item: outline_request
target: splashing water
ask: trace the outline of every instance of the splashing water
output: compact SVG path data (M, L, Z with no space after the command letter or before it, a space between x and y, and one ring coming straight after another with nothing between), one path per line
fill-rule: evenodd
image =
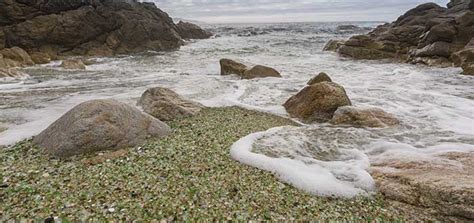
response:
M102 98L114 98L133 105L147 88L158 86L167 87L186 97L200 102L208 106L223 106L236 105L251 109L287 116L282 104L306 85L307 81L320 72L327 72L334 81L344 86L354 104L359 106L376 106L396 115L403 124L385 129L345 128L324 124L305 125L301 127L284 127L253 134L237 141L231 150L232 157L243 163L273 172L282 180L315 195L351 197L360 194L367 194L374 190L373 181L368 172L369 165L381 165L401 160L423 161L435 165L459 165L437 156L442 153L453 151L474 151L474 78L460 75L460 68L434 68L377 61L358 61L342 58L333 53L322 52L323 45L330 39L347 38L358 31L339 31L335 28L341 23L290 23L283 24L207 25L220 37L191 43L174 52L152 52L140 55L98 59L96 64L89 66L86 71L67 71L57 67L57 62L22 70L32 76L28 80L0 82L0 129L7 127L6 131L0 132L0 145L8 145L37 134L75 105L88 100ZM283 77L248 80L241 80L234 76L220 76L219 62L221 58L239 59L249 64L261 64L273 67L280 71ZM363 27L374 27L375 23L357 23Z

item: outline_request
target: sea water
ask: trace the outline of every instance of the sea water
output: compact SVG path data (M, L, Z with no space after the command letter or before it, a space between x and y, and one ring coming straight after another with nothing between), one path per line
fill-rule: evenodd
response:
M8 145L37 134L74 106L86 100L112 98L134 105L142 93L148 88L158 86L169 88L186 97L212 107L237 105L246 108L289 117L281 105L290 97L306 86L307 81L320 72L326 72L336 82L344 86L354 105L359 106L375 106L393 114L402 122L399 126L381 129L344 127L318 123L296 127L281 127L247 136L235 143L231 149L231 156L242 163L273 172L281 180L315 195L347 197L368 194L374 190L374 182L368 171L369 166L403 160L428 162L434 165L461 165L444 159L439 154L455 151L474 151L474 77L460 75L460 68L438 68L381 61L354 60L340 57L334 53L321 51L324 45L329 39L346 39L353 35L366 32L380 23L369 22L365 23L350 23L365 28L358 30L338 30L337 26L349 23L229 24L204 25L216 34L215 38L189 42L178 51L166 52L149 52L139 55L97 59L97 63L89 66L85 71L64 70L58 67L59 62L24 69L31 77L25 80L1 80L0 85L0 127L9 128L0 134L0 145ZM249 65L258 64L270 66L280 71L283 77L248 80L241 80L235 75L221 76L219 62L221 58L236 59Z

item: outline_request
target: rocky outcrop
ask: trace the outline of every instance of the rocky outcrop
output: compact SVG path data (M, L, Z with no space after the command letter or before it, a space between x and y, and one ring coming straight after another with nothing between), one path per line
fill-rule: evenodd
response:
M436 217L441 222L470 222L474 221L474 178L472 174L474 171L474 153L466 153L452 152L442 155L438 155L437 159L442 159L444 163L438 164L434 161L406 161L395 159L383 162L377 161L372 163L371 174L376 182L378 189L386 198L396 204L396 208L401 210L404 215L415 221L420 212L426 212L431 218Z
M221 59L220 62L221 71L221 75L228 75L235 74L241 76L243 76L246 70L248 69L247 66L241 63L237 62L233 60L227 59Z
M194 24L187 22L186 22L181 21L177 23L177 28L178 32L183 39L205 39L210 38L213 34L205 30Z
M60 66L61 67L65 69L69 69L84 70L86 69L86 65L84 63L81 59L67 59L62 62Z
M242 76L243 79L266 78L264 77L281 77L280 73L274 69L270 67L259 65L257 65L248 70L246 70Z
M442 66L452 61L451 56L455 53L460 50L473 38L474 32L474 4L472 0L452 0L448 5L448 9L433 3L428 3L420 5L401 16L393 23L381 25L366 35L361 35L353 36L342 44L336 44L336 41L329 42L325 50L336 50L340 55L360 59L394 59L414 63L424 63L430 65L437 65L441 63Z
M228 59L221 59L220 61L221 71L221 75L227 75L234 74L238 75L243 79L265 78L266 77L281 77L280 73L276 70L270 67L265 66L261 65L257 65L253 67L250 69L245 65L241 63Z
M30 53L37 52L47 53L51 59L58 56L79 55L109 56L115 54L122 54L135 53L150 50L169 50L176 49L183 43L181 35L187 35L187 31L193 32L187 36L191 38L197 37L198 27L188 25L180 31L178 27L168 15L159 9L152 3L141 3L135 0L69 0L65 1L55 0L37 0L33 1L15 0L0 1L0 48L21 47Z
M350 106L345 106L343 107L339 107L334 114L333 118L331 119L330 123L337 125L348 125L356 127L363 127L382 128L397 125L401 122L394 116L378 108L361 108Z
M320 73L309 81L308 81L307 85L312 85L317 83L326 82L332 82L331 78L326 74L326 73L322 72Z
M192 116L200 112L204 106L199 103L184 99L179 95L171 90L166 88L156 87L145 91L139 100L138 105L142 107L145 112L159 119L164 121L168 121L173 120L179 118Z
M81 104L73 108L33 139L33 143L44 149L47 153L57 157L64 157L107 150L117 150L138 145L144 143L148 137L162 137L170 134L171 130L166 124L139 110L138 109L114 100L93 100Z
M288 99L283 105L291 117L298 118L306 122L320 121L318 122L328 121L333 117L334 113L339 107L351 105L351 102L347 95L345 90L342 86L332 82L321 82L306 87L297 94Z

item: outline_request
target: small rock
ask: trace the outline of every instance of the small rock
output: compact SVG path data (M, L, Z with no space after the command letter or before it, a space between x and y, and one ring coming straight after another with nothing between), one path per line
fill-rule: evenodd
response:
M322 72L317 75L317 76L313 78L309 81L308 81L307 85L311 85L322 82L332 82L331 78L326 74L327 73Z
M31 54L31 59L35 62L33 63L40 64L46 64L50 62L51 62L51 58L47 53L39 52L35 52Z
M233 60L227 59L221 59L220 61L221 71L221 75L225 75L236 74L240 76L244 75L244 73L247 69L247 66L241 63L237 62Z
M65 69L70 69L85 70L86 68L86 66L82 60L78 59L69 59L64 61L63 61L61 65L60 66Z
M351 106L346 106L342 107L339 107L336 111L333 118L331 119L330 123L337 125L350 125L356 127L366 127L381 128L396 125L400 123L398 119L394 116L378 108L359 108Z
M245 71L242 77L244 79L264 78L267 77L281 77L280 73L274 69L270 67L259 65L257 65L252 68L252 69Z

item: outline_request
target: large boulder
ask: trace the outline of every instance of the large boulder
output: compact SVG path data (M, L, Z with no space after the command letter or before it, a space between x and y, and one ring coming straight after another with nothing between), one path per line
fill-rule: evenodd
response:
M368 59L372 60L381 59L391 59L413 63L422 63L435 66L444 66L451 63L452 54L463 48L473 37L474 29L474 11L472 10L473 0L453 0L448 4L448 8L442 7L434 3L426 3L418 6L408 11L392 23L381 25L366 35L357 35L352 37L343 43L339 43L335 41L330 41L325 48L332 50L337 50L340 55L350 57L357 59ZM471 67L466 64L465 67Z
M183 43L181 35L188 35L194 37L198 35L196 26L187 26L179 32L179 28L167 14L159 9L154 4L135 0L69 0L65 1L55 0L40 0L30 1L9 0L0 2L0 46L5 47L19 46L29 52L42 52L45 47L54 51L48 53L51 57L56 54L65 56L76 55L93 55L106 56L116 54L136 53L151 50L170 50L179 48Z
M81 59L67 59L62 62L60 66L61 67L65 69L69 69L84 70L86 69L86 65L84 63Z
M152 137L162 137L170 134L171 130L168 125L137 109L126 104L113 100L94 100L83 103L73 108L33 139L33 143L44 149L48 154L62 158L76 155L108 150L117 150L135 146L146 142L147 138Z
M372 155L371 169L371 173L376 183L378 190L392 206L400 210L402 214L413 220L423 212L427 213L431 218L435 217L439 219L439 222L474 222L474 175L474 152L469 153L451 152L443 154L438 153L433 157L424 158L428 155L425 153L418 158L405 160L397 158L399 156L390 156L390 150L388 154ZM377 154L381 151L373 151Z
M248 70L246 70L242 76L243 79L266 78L264 77L281 77L280 73L276 70L270 67L265 66L261 65L257 65Z
M306 87L297 94L288 99L283 105L291 117L299 118L305 122L310 122L317 121L321 122L330 120L333 117L334 113L339 107L351 105L351 102L347 95L345 90L342 86L332 82L323 82L315 84Z
M200 112L204 106L199 103L184 99L179 95L171 90L166 88L157 87L151 88L145 91L139 100L138 105L142 107L145 112L159 119L164 121L168 121L173 120L179 118L192 116Z
M243 76L246 70L248 69L246 65L243 64L230 59L221 59L220 62L221 71L221 75L225 75L236 74L240 76Z
M307 85L312 85L317 83L326 82L332 82L331 78L326 74L326 73L322 72L320 73L309 81L308 80Z
M369 107L365 108L361 108L350 106L346 106L342 107L339 107L334 114L333 118L331 119L330 123L337 125L348 125L356 127L364 127L381 128L400 124L399 123L399 120L394 116L378 108Z
M212 36L212 33L209 32L194 24L187 22L180 21L177 25L177 29L182 38L187 39L206 39Z

